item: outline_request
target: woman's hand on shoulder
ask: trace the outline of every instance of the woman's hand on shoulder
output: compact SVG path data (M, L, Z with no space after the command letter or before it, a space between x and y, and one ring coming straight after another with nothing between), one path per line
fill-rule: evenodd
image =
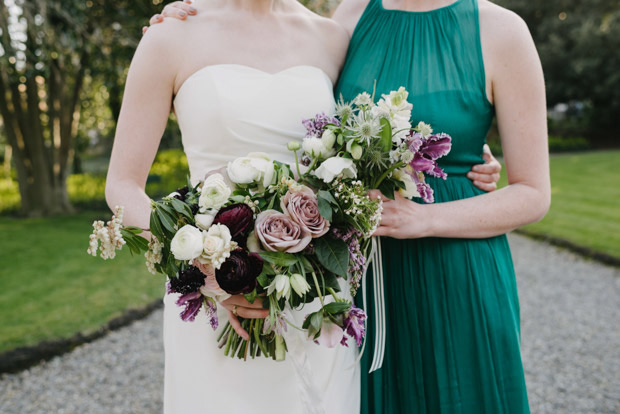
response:
M189 0L183 1L175 1L166 5L163 10L161 14L157 14L151 17L149 21L150 26L163 22L165 17L171 18L175 18L181 20L185 20L188 16L197 15L197 9L192 6L192 2ZM145 26L144 25L143 29L143 34L146 33L149 27Z
M497 189L497 183L500 178L500 174L502 167L498 160L493 155L489 146L486 143L483 148L483 152L482 156L485 162L482 164L474 165L471 171L467 175L468 178L473 181L474 186L486 192L491 192Z

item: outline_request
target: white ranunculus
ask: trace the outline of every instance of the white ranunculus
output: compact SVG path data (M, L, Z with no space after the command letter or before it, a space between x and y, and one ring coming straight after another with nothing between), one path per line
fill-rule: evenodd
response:
M273 162L266 153L255 152L249 154L245 157L238 158L228 164L227 171L229 177L235 184L256 184L263 187L267 187L272 184L274 176L274 167Z
M232 239L231 233L227 226L220 224L215 224L210 227L208 231L203 232L203 238L202 243L203 251L198 260L202 263L211 264L215 269L219 269L226 259L230 256L230 252L238 246Z
M321 138L313 137L309 137L303 139L303 148L305 153L315 158L323 159L328 157L334 154L333 149L327 147Z
M201 255L203 251L203 241L202 232L197 228L191 225L186 225L179 229L172 239L170 248L172 253L177 260L191 260Z
M214 214L196 214L194 217L196 224L197 227L204 230L208 230L209 228L212 224L214 220L215 216Z
M340 157L331 157L320 164L320 166L313 172L317 177L328 183L332 182L334 178L342 174L344 178L357 178L357 171L352 159Z
M417 189L417 186L410 175L404 169L394 170L394 177L401 181L405 184L405 189L400 189L398 190L401 195L406 198L419 197L420 195Z
M422 121L420 121L417 126L418 132L424 136L424 137L428 137L432 134L433 130L430 125Z
M290 279L290 283L293 290L301 297L305 295L311 288L307 281L305 277L298 273L296 273L291 275Z
M200 212L204 213L210 210L218 210L227 202L232 192L231 188L226 183L224 178L221 174L217 173L207 177L204 181L198 203L200 208Z

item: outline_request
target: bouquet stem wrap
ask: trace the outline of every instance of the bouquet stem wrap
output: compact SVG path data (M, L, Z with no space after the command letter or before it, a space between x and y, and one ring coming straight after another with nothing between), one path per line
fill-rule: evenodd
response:
M371 251L368 263L372 266L373 276L374 303L375 321L375 338L373 358L369 371L371 373L381 368L383 363L385 350L386 333L385 310L385 302L383 268L382 259L381 242L379 237L371 237ZM362 280L362 293L364 309L368 309L367 304L366 279L367 267ZM362 349L361 354L363 353L364 349Z

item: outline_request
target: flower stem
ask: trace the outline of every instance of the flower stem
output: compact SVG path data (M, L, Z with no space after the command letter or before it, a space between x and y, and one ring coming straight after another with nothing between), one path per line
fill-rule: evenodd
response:
M324 306L324 300L322 295L321 292L316 274L313 270L312 275L319 298L322 306Z
M298 175L298 179L301 179L301 175L302 177L300 170L298 157L297 150L292 151L294 152L295 159L296 169Z
M399 163L394 164L384 172L374 184L373 183L372 189L377 189L382 182L395 170L405 165L402 161L397 162Z

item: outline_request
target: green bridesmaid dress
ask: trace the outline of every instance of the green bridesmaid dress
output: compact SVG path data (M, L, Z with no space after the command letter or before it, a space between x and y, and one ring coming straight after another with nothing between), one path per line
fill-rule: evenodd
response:
M362 362L362 414L411 414L420 413L476 414L529 413L527 396L520 350L519 304L513 264L507 238L503 236L484 239L429 238L402 240L382 238L386 323L387 332L383 368L367 375L372 353L375 310L369 309L368 343ZM412 12L384 9L381 0L370 0L352 36L346 63L335 94L351 101L360 91L371 91L376 80L377 96L403 86L410 92L409 101L413 104L412 121L414 125L420 120L430 123L436 132L446 132L453 137L452 152L440 161L448 176L447 180L429 178L437 202L446 202L481 195L466 176L472 165L483 162L480 154L495 111L485 93L485 75L480 42L477 0L458 0L449 6L426 12ZM373 304L373 292L369 291L368 303Z

